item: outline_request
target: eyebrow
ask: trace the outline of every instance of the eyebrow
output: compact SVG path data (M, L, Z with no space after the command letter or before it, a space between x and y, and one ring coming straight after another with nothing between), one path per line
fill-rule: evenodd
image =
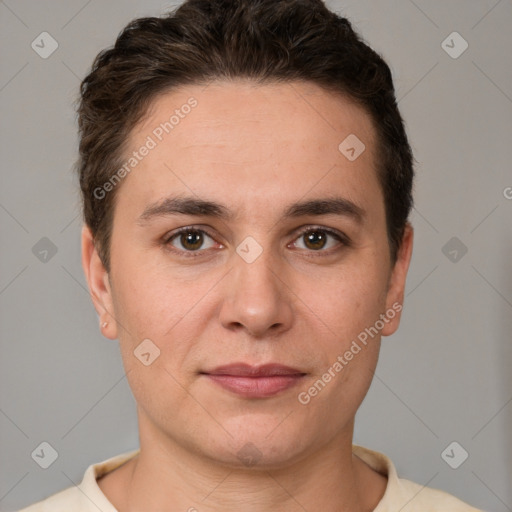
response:
M137 223L142 225L155 218L173 215L206 216L226 220L231 220L236 216L229 208L222 204L212 201L191 197L180 197L176 196L166 198L158 202L149 205L138 218ZM284 211L283 218L294 218L305 216L337 215L351 218L359 224L362 224L366 217L366 212L362 208L346 198L338 197L331 197L304 201L291 204Z

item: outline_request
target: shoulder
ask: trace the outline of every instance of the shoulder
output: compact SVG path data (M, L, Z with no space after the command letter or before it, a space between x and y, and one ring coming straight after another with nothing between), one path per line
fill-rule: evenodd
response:
M77 487L73 488L69 488L59 492L45 499L19 511L20 512L69 512L70 509L78 512L89 510L90 509L84 507L85 503L83 501L83 495Z
M373 512L395 512L399 510L403 512L447 512L482 512L448 493L437 489L430 488L402 478L398 477L395 467L390 459L384 454L353 444L353 453L376 471L387 477L387 485L381 500Z
M420 510L423 512L443 512L448 510L451 512L483 512L477 509L448 493L440 490L423 486L406 479L398 478L395 491L396 495L394 498L395 502L400 503L402 512L411 512ZM374 512L380 512L379 508Z
M117 511L103 493L98 485L97 479L103 476L117 468L138 454L139 449L117 455L98 463L90 465L87 469L85 473L82 481L79 485L65 489L25 508L18 512L71 512L96 512L100 510L103 512L115 512Z

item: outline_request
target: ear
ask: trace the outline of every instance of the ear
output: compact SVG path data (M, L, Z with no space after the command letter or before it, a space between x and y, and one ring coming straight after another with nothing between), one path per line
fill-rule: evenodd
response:
M82 231L81 239L82 243L82 264L88 286L95 309L99 316L100 325L100 329L103 335L108 338L113 340L117 338L117 326L113 313L114 313L112 296L109 276L98 254L90 228L84 224ZM105 327L102 326L107 323Z
M381 332L383 336L388 336L394 333L398 329L400 321L404 298L404 293L407 274L412 254L413 244L413 226L407 221L405 228L401 244L397 256L397 260L394 265L390 278L386 298L386 310L389 321L385 325Z

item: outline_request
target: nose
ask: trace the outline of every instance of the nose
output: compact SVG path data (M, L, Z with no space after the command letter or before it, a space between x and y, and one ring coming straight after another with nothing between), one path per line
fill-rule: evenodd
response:
M256 260L249 263L237 254L233 254L234 266L223 281L223 302L220 311L220 321L225 328L231 330L244 330L254 338L268 338L288 330L292 324L293 312L291 301L293 297L282 268L269 252L264 250Z

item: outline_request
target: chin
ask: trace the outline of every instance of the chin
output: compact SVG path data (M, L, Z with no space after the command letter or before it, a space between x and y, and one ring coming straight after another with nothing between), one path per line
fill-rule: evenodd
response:
M285 424L286 420L282 421L286 415L271 415L245 414L229 420L219 421L226 430L209 428L209 435L201 438L201 444L199 448L202 453L220 464L241 469L260 469L264 470L277 469L288 466L303 457L308 448L308 443L296 424ZM217 435L212 439L213 430Z

